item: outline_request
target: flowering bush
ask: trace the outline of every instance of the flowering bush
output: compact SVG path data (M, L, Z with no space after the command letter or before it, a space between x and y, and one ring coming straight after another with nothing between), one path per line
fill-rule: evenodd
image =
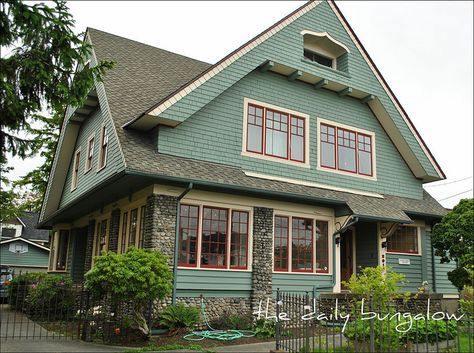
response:
M42 272L32 273L27 273L23 274L15 275L8 286L8 300L10 305L12 309L21 310L25 306L26 302L26 298L30 290L38 284L40 280L44 278L48 274Z

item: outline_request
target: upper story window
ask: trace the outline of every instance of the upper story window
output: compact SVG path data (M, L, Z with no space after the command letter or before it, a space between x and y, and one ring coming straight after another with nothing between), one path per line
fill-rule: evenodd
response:
M248 267L249 256L248 252L250 221L249 212L243 210L213 207L202 205L185 205L181 205L180 228L178 241L179 249L179 265L189 267L246 270Z
M108 132L105 126L102 127L101 136L101 141L99 159L99 163L98 168L101 169L105 167L107 158L108 140Z
M255 157L303 166L309 166L308 155L308 116L302 113L295 112L270 105L245 99L244 110L244 136L243 155Z
M410 226L399 226L392 236L387 238L387 252L403 253L414 254L419 254L419 246L418 227Z
M285 272L306 272L329 273L329 225L328 221L316 220L309 218L296 217L276 215L274 219L274 270Z
M350 127L321 119L318 120L319 135L318 168L325 170L331 170L335 172L375 179L375 136L373 133Z
M87 153L87 157L85 165L85 172L89 171L92 167L93 160L94 148L95 138L93 134L89 139L88 142Z
M308 30L303 30L301 33L303 36L304 47L303 52L304 58L311 61L327 67L341 71L348 71L348 59L349 49L342 43L335 39L326 32L316 32Z
M80 161L80 149L78 149L75 154L74 161L72 178L71 185L71 190L75 190L77 188L79 171Z

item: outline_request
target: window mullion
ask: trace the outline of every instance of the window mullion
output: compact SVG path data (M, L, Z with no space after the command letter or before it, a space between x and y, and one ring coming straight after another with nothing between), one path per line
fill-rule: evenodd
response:
M227 223L227 227L226 246L226 269L230 269L230 256L231 238L231 234L232 228L231 230L232 224L232 209L228 209ZM240 260L239 258L238 261Z
M317 224L315 219L312 219L312 246L313 250L312 255L312 264L313 264L312 268L312 272L315 273L316 271L316 236L315 238L316 232L316 228Z
M197 242L196 267L199 268L201 267L201 258L202 238L202 232L203 212L203 205L199 205L198 208L199 208L198 221L198 227Z
M287 253L288 261L288 272L293 272L292 263L292 247L293 249L292 242L292 217L290 216L288 216L288 244L287 248L288 254Z

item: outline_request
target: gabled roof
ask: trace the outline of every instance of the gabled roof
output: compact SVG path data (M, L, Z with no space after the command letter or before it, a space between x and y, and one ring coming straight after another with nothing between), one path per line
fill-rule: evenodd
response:
M35 212L24 212L20 218L25 226L22 233L21 237L31 240L49 241L49 230L37 229L39 218L39 213Z
M8 243L20 241L39 248L41 249L49 252L51 250L48 248L43 246L29 240L21 237L16 237L18 238L14 238L6 240L0 241L0 245L8 244Z

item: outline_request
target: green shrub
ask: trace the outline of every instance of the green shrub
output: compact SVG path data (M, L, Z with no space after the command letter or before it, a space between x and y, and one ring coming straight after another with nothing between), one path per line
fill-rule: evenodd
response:
M272 338L276 336L276 322L273 320L258 319L256 323L255 328L255 332L257 337L264 338Z
M248 315L244 315L232 314L234 315L223 314L218 318L211 321L210 324L214 329L231 330L231 329L240 330L250 330L253 328L253 324L252 317Z
M106 252L102 255L94 258L95 266L85 274L86 288L90 290L93 298L98 299L107 297L117 302L129 302L133 307L133 312L130 318L131 328L137 330L145 337L150 337L150 329L144 314L145 309L150 301L163 298L171 293L172 285L172 274L165 257L159 252L131 247L125 254L117 254L113 252Z
M186 307L183 303L179 303L174 306L170 306L164 309L160 316L160 324L169 329L174 334L183 332L184 331L188 331L193 328L194 325L199 322L200 316L200 312L198 308L192 307Z
M47 274L43 272L36 272L30 273L20 274L13 277L8 286L8 300L10 305L12 309L18 310L22 310L26 308L26 299L30 290L40 282L40 280L47 276Z
M26 300L29 314L43 317L47 316L49 319L54 320L62 319L71 315L74 303L74 296L72 290L72 280L69 276L63 275L49 274L41 278L37 283L33 283L26 298Z
M460 308L462 312L468 316L472 321L474 318L474 288L471 286L465 286L462 292L461 293L461 298L459 301Z

